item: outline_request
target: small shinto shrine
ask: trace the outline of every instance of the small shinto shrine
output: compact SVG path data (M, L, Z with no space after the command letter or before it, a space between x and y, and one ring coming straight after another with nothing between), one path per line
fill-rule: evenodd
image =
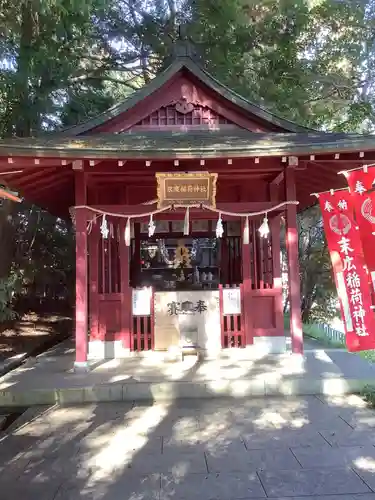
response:
M134 351L168 350L172 347L194 346L209 354L231 348L261 348L270 353L284 352L286 348L283 314L280 250L281 219L285 220L290 300L290 325L292 352L303 354L303 341L300 313L300 282L298 264L297 214L317 201L310 193L345 186L345 179L337 172L375 161L375 144L373 136L315 132L287 121L246 100L221 84L190 57L180 56L148 85L96 118L61 132L38 138L0 140L0 175L6 175L7 186L16 190L27 200L62 218L72 216L76 231L76 367L86 367L88 358L123 357Z

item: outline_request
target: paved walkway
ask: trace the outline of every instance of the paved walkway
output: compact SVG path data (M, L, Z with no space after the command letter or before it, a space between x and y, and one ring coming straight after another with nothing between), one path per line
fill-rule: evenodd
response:
M292 497L296 499L347 500L375 500L375 413L367 408L359 397L323 398L309 397L274 399L268 398L231 401L222 400L182 400L173 403L136 406L126 403L103 403L85 406L38 408L30 409L23 419L36 417L0 440L0 500L164 500L230 500Z

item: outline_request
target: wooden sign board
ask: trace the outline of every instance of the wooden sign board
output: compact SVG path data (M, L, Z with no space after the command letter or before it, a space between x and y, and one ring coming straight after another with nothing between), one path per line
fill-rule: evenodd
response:
M216 207L216 190L217 174L206 172L190 172L188 173L156 173L157 185L158 208L161 208L172 205L192 205L201 204Z

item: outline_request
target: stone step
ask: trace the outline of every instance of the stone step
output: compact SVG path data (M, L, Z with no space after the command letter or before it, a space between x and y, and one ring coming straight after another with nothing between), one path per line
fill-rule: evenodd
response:
M357 379L349 379L341 377L315 378L290 377L278 381L263 379L244 379L228 380L220 379L202 382L192 381L136 382L101 384L81 387L71 386L49 389L4 390L0 392L0 406L30 406L34 405L71 404L117 401L170 401L182 398L235 398L273 396L337 395L357 393L373 380Z

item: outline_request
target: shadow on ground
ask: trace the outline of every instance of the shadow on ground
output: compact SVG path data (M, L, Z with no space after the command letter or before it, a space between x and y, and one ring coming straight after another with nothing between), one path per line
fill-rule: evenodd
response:
M2 500L76 500L139 500L162 499L185 500L208 499L233 500L270 497L312 497L334 495L336 500L345 495L371 494L375 486L375 415L358 396L323 398L311 396L303 398L219 399L184 399L161 403L105 403L66 407L55 406L30 409L21 417L27 423L16 422L0 442L0 488ZM198 363L184 376L189 380L199 368Z

